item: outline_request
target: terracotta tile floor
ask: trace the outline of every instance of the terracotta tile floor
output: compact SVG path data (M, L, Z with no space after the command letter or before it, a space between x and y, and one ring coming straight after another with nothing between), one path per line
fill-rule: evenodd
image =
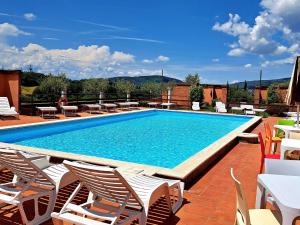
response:
M258 144L253 144L239 143L213 166L192 185L184 194L185 201L181 209L175 215L168 217L160 207L153 207L150 214L147 224L156 225L204 225L231 225L234 223L235 209L235 196L234 187L229 174L231 166L234 169L235 173L244 186L246 195L250 208L254 207L256 190L256 179L259 169L260 153ZM46 121L38 117L33 117L21 116L21 120L12 120L0 121L0 126L25 123L29 123ZM19 224L18 216L11 216L18 213L14 210L11 210L8 216L0 211L0 224ZM68 194L75 187L69 187L61 192L57 206L60 207L66 199ZM263 132L263 122L254 129L253 133ZM274 124L278 118L269 118L264 119L271 124ZM48 221L43 225L53 225L52 221ZM88 116L88 114L82 114L82 116Z

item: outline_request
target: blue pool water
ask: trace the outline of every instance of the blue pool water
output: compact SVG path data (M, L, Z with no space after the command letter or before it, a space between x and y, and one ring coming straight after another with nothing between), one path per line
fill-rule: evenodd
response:
M26 127L9 129L0 131L0 142L15 143L21 145L48 149L85 155L138 163L169 168L173 168L193 155L225 135L237 128L251 119L250 117L232 116L201 114L181 112L150 110L152 111L141 112L98 118L94 118L43 125L38 125Z

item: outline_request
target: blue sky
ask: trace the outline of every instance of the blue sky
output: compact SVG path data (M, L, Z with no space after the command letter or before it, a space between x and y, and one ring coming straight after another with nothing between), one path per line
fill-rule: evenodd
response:
M12 0L2 2L0 13L0 53L1 57L0 66L6 69L26 69L31 64L34 70L46 73L66 73L70 78L77 79L92 77L129 76L158 74L163 67L166 75L183 79L189 73L199 73L204 83L222 83L258 79L260 67L264 70L264 79L287 77L291 74L293 67L292 63L300 48L300 25L294 22L300 19L300 0L256 0L198 1L194 0L180 1L112 0L108 1L100 0L78 1L64 0L40 1L29 0L25 1Z

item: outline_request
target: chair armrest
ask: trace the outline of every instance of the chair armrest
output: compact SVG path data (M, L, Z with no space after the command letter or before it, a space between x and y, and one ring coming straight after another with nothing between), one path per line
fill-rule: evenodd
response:
M296 176L300 176L300 161L298 160L283 160L269 159L265 159L265 173L268 174L285 175Z

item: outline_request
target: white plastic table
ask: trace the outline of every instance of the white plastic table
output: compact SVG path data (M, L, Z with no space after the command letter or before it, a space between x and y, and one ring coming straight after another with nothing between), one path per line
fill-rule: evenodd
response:
M288 150L300 150L300 140L294 139L288 139L284 138L283 140L282 138L280 153L280 159L284 159L285 153Z
M267 193L270 193L276 202L281 212L282 216L282 225L292 225L293 220L300 215L300 193L298 190L300 186L300 177L298 176L277 175L271 174L259 174L258 178L256 198L256 208L265 208L266 206Z
M300 127L295 126L279 125L274 125L274 128L280 129L284 131L285 133L285 138L289 138L289 133L292 132L300 132Z

